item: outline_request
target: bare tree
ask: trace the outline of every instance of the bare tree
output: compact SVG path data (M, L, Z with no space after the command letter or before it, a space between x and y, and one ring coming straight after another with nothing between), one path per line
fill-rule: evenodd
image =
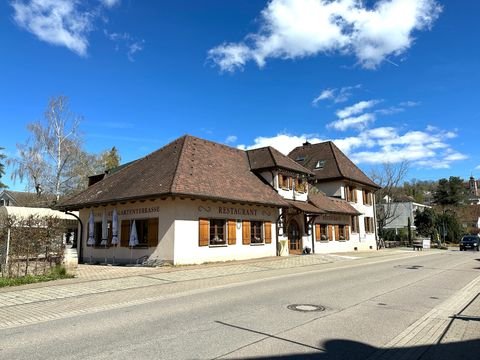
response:
M5 174L5 170L3 162L4 159L6 159L6 155L2 153L2 150L5 148L0 147L0 189L8 187L3 183L1 181L1 177Z
M74 170L78 168L78 159L83 157L82 145L78 127L81 117L70 112L68 105L68 98L60 96L50 100L42 122L29 123L27 127L31 134L31 139L25 144L17 144L19 154L17 158L8 161L15 167L11 177L15 181L18 177L19 181L27 180L29 188L34 188L37 193L46 192L54 194L58 200L61 195L70 192L75 189L79 182L78 178L79 174Z
M404 181L409 169L409 164L407 161L403 161L395 164L389 163L383 163L380 168L372 169L371 176L372 180L378 184L382 188L375 193L377 207L376 211L379 233L382 234L384 228L398 217L397 208L395 201L399 193L399 187L403 181Z

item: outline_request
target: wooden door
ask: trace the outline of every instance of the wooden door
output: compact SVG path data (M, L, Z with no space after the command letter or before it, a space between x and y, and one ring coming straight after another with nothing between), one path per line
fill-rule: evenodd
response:
M297 222L293 220L289 223L288 229L289 249L289 253L292 254L301 254L303 249L302 246L302 242L300 233L300 229Z

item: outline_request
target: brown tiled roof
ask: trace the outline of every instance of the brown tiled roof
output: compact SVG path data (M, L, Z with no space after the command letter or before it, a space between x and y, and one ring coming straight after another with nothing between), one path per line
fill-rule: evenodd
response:
M356 209L344 200L332 198L322 194L309 194L309 201L315 206L323 210L328 213L338 213L343 214L356 215L360 214Z
M271 147L263 147L263 148L248 150L247 153L251 170L257 170L279 168L299 173L310 175L314 175L313 172L284 155L277 150Z
M322 214L327 212L323 210L310 203L299 201L291 200L287 200L288 203L293 207L306 213L313 214Z
M271 187L262 182L250 169L246 152L213 142L186 135L176 140L156 151L107 176L102 180L75 196L61 203L58 207L71 209L80 208L85 206L119 201L166 196L190 196L194 198L211 199L277 206L289 206Z
M41 207L39 208L46 207L44 208L51 207L55 203L56 197L50 194L42 194L38 195L37 193L25 192L13 191L9 190L5 190L2 192L12 199L11 206L26 207Z
M338 149L332 141L327 142L312 144L306 144L291 151L288 156L310 170L314 172L315 178L319 181L327 181L337 179L344 179L349 180L375 188L381 188L376 184L367 176L344 154ZM323 168L319 169L314 169L318 161L324 161Z

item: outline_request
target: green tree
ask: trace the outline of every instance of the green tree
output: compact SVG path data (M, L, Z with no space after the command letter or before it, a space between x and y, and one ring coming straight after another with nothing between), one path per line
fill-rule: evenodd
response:
M439 205L446 206L457 206L464 203L467 199L467 195L463 179L456 177L451 176L448 180L443 178L438 181L438 184L433 196L434 203Z
M100 158L99 160L102 166L104 171L112 169L118 167L120 164L121 158L116 147L114 145L110 150L104 151L101 155L100 153Z
M436 221L436 215L433 209L429 208L426 208L422 211L417 210L415 214L414 224L416 227L416 231L421 235L427 237L433 237L435 233L436 227L435 229Z

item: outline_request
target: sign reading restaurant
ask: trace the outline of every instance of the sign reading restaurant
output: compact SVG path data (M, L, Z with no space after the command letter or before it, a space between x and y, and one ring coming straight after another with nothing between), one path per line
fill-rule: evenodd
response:
M257 211L258 210L249 208L249 209L240 208L228 207L219 206L218 208L218 212L219 214L228 215L236 215L251 216L255 216L257 215Z

